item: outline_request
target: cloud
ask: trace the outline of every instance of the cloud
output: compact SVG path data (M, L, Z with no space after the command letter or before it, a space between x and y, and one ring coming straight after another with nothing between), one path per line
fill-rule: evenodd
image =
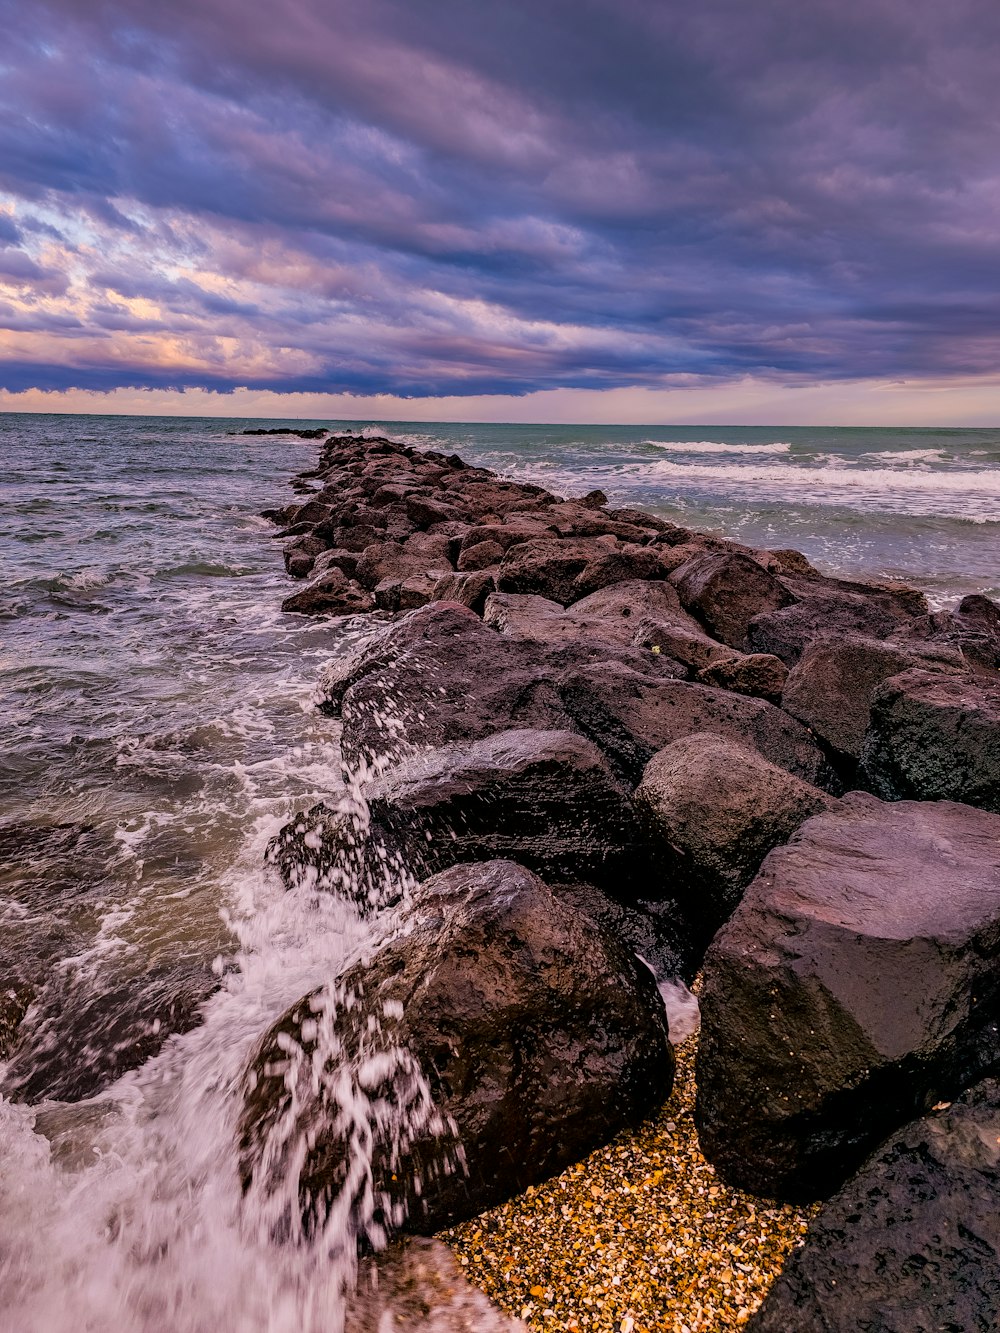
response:
M930 0L706 0L698 6L642 0L518 0L473 8L458 0L278 0L249 14L241 0L179 0L167 7L131 0L62 0L31 6L0 0L6 50L0 58L0 292L0 385L7 389L190 387L425 396L735 384L747 375L774 385L989 375L1000 361L997 119L1000 10L986 0L959 0L946 11Z

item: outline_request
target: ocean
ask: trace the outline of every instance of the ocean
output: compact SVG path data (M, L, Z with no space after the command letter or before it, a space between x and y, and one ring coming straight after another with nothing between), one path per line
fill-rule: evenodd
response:
M90 1099L74 1105L0 1098L0 1328L6 1333L152 1332L308 1333L335 1328L345 1270L318 1249L281 1247L241 1202L232 1149L240 1075L253 1042L286 1006L359 955L367 929L343 904L284 893L264 864L264 846L293 810L342 791L336 725L312 708L318 671L367 633L358 621L315 622L279 611L287 589L279 544L258 510L290 500L289 479L316 459L316 442L239 434L251 426L348 426L439 449L570 495L601 487L612 500L760 546L795 547L832 574L904 578L944 607L975 590L1000 597L1000 430L434 425L399 423L2 415L0 516L0 835L9 857L0 871L0 941L43 939L51 960L23 1023L32 1041L59 1061L61 1011L85 1012L91 996L135 987L154 969L168 977L212 961L219 987L202 1005L202 1022ZM102 1026L90 1033L99 1060Z

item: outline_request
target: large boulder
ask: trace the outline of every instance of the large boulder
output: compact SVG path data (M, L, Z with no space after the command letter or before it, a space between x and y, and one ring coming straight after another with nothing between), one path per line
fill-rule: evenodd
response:
M709 550L698 554L674 571L671 576L683 606L700 620L712 637L734 648L746 649L749 622L758 614L786 606L795 600L777 578L749 556L738 552Z
M920 646L909 643L875 639L849 633L841 636L823 635L807 646L802 656L789 673L781 698L782 707L807 725L839 759L856 764L860 756L869 719L872 696L877 686L887 679L917 665L927 665L926 656L932 656L932 669L962 670L962 658L957 651L922 652Z
M953 802L883 804L871 796L852 792L837 808L806 821L788 845L771 852L728 923L713 940L704 965L697 1113L702 1149L726 1180L757 1193L800 1200L824 1196L840 1185L882 1137L942 1099L951 1098L987 1071L1000 1055L1000 862L1000 818Z
M584 595L576 587L576 579L591 562L606 554L608 549L589 537L564 539L554 537L550 539L534 539L511 546L507 551L500 566L497 586L502 592L536 594L565 605Z
M611 934L564 905L540 879L512 862L501 861L452 868L424 884L414 896L406 923L375 955L296 1004L263 1037L248 1068L238 1135L243 1183L272 1207L276 1231L312 1230L334 1210L359 1239L378 1245L399 1228L426 1234L473 1215L553 1175L661 1104L671 1088L673 1064L664 1009L651 973Z
M1000 813L1000 681L913 669L885 680L873 693L869 723L860 763L866 782L879 795L890 800L908 797L957 800Z
M629 795L611 773L598 747L576 732L515 729L417 755L386 772L366 792L371 823L406 866L421 878L461 861L513 859L551 881L591 882L635 897L650 887L656 861L656 847L644 838Z
M337 566L330 566L310 582L306 587L284 599L281 605L282 611L310 615L350 615L367 613L375 609L374 597L358 583L350 578Z
M832 805L832 797L766 760L759 752L729 737L700 733L678 740L657 753L647 765L635 799L666 847L670 847L670 883L711 935L733 911L768 851L787 840L807 818Z
M1000 670L1000 604L981 594L973 594L965 597L953 611L939 611L916 619L904 629L907 639L926 648L943 648L959 652L971 670L987 676L995 676Z
M952 1104L944 1103L925 1118L906 1126L881 1145L858 1173L825 1206L809 1228L803 1247L793 1250L761 1310L747 1327L755 1333L936 1333L940 1330L992 1333L1000 1323L1000 1082L989 1078Z
M922 594L902 586L869 585L828 578L782 575L781 584L797 598L794 604L755 615L747 629L747 647L754 651L775 654L791 667L815 639L832 636L859 635L876 639L885 639L904 630L928 609Z
M622 663L608 662L597 665L586 665L564 673L560 687L563 705L581 730L591 737L627 779L638 784L647 763L658 750L684 737L707 731L753 746L770 761L811 784L836 791L838 781L806 728L770 703L707 686L649 674Z
M628 646L602 641L546 641L498 634L465 607L437 601L397 622L356 656L331 665L325 676L326 710L342 714L342 753L351 770L394 762L417 751L464 740L476 740L512 727L577 730L560 698L559 680L578 665L597 661L642 666L654 679L679 672L676 664Z

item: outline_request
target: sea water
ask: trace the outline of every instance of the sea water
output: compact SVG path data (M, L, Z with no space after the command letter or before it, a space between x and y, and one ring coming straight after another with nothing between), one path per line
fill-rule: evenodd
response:
M312 706L322 665L362 642L368 627L359 620L313 621L279 611L288 587L273 529L256 513L294 498L287 482L316 459L316 442L239 434L251 425L347 426L450 452L567 495L601 487L615 505L641 505L678 522L771 547L797 547L830 573L907 579L943 607L974 590L1000 595L1000 432L654 427L482 426L0 415L0 835L19 852L0 872L0 939L35 930L54 940L50 984L76 1008L121 980L211 959L218 983L193 1031L171 1037L147 1063L80 1103L0 1101L0 1329L5 1333L209 1333L333 1333L351 1266L333 1235L296 1246L281 1243L240 1192L233 1147L243 1071L254 1045L272 1021L305 993L331 980L370 945L369 927L331 895L285 891L263 861L267 841L296 808L344 797L336 724ZM57 828L82 852L61 857Z

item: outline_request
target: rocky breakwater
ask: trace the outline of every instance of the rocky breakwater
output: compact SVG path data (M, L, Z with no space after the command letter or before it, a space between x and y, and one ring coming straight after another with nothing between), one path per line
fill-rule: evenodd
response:
M275 511L289 574L302 583L284 609L313 616L369 615L371 637L325 672L321 708L341 721L344 764L356 792L301 812L272 843L271 857L288 884L353 896L383 941L365 962L298 1003L263 1038L247 1072L239 1148L246 1187L284 1195L282 1226L316 1228L338 1210L369 1243L465 1218L550 1175L658 1106L670 1091L672 1064L665 1013L657 993L704 970L698 1113L703 1150L724 1177L762 1196L813 1200L842 1188L878 1144L990 1075L999 1057L1000 799L1000 609L983 597L932 615L921 593L891 582L862 584L825 576L797 552L756 550L610 505L600 491L573 500L386 439L335 434L323 442L318 468L298 480L302 501ZM870 1246L865 1290L881 1289L890 1309L897 1290ZM938 1280L967 1259L958 1240ZM858 1228L880 1224L860 1206Z

